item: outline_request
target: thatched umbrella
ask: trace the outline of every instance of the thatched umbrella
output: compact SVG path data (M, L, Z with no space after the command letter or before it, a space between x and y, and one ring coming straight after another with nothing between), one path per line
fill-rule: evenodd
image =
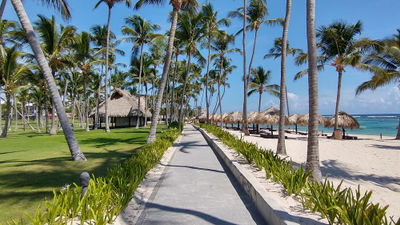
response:
M297 124L303 126L308 126L309 120L309 113L307 113L301 116L297 119ZM318 115L318 124L321 125L325 125L326 121L327 121L326 118L320 115Z
M292 115L288 118L289 124L294 125L295 125L295 131L297 135L298 128L297 127L298 123L297 121L300 116L300 115L295 113L295 114Z
M345 112L341 111L338 114L338 127L341 127L343 132L343 139L345 136L345 129L349 129L347 128L354 129L358 129L360 126L357 120L353 117ZM335 121L335 117L333 114L333 116L329 118L327 122L325 123L325 127L329 128L334 127Z
M229 114L225 113L221 116L220 120L221 124L221 127L223 127L227 117L228 117Z
M253 130L255 130L256 118L259 113L260 112L251 112L248 116L248 122L251 124L253 124Z
M262 124L271 125L271 131L273 135L273 125L278 124L279 122L279 110L273 107L271 107L269 108L256 116L255 121L258 124ZM288 120L286 116L285 117L286 120L285 123L288 124Z
M198 116L198 119L200 123L205 123L206 121L206 111L204 110L202 111L200 116Z
M238 129L240 129L240 123L242 120L242 113L238 111L230 113L227 119L230 123L234 124L237 123L238 125Z

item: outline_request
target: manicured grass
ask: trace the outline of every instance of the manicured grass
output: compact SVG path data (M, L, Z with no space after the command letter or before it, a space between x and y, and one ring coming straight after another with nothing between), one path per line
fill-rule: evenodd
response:
M149 129L123 128L125 129L112 129L110 133L105 133L104 130L91 130L89 133L78 129L75 133L81 148L88 160L87 162L72 162L70 154L64 136L60 134L53 136L31 132L10 132L7 138L0 140L0 223L3 223L11 218L17 219L23 216L24 212L33 213L36 208L43 199L51 199L53 188L59 189L66 184L78 183L79 174L84 171L95 174L96 177L104 175L107 169L129 157L131 153L145 144ZM161 131L166 126L159 126Z

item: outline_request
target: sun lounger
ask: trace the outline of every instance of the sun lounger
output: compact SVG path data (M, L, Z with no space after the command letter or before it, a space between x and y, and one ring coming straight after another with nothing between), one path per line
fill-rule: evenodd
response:
M349 140L356 140L359 138L356 136L345 136L344 139Z
M278 135L274 135L267 133L260 133L260 137L267 138L277 138L280 136ZM285 136L285 139L287 139L287 136Z

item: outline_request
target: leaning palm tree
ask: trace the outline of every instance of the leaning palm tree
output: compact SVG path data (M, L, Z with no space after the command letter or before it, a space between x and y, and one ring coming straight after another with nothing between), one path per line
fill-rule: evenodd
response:
M307 33L308 55L308 64L309 104L309 111L308 138L307 151L306 170L310 172L312 178L318 181L322 179L320 167L319 153L318 134L318 82L317 59L317 47L316 42L315 19L315 0L307 0Z
M285 19L283 25L282 44L281 67L281 76L280 91L281 95L280 96L279 131L278 141L277 148L277 153L279 154L286 155L285 136L284 126L285 124L285 99L287 103L286 77L286 67L287 45L287 38L289 25L290 21L290 17L292 5L292 0L286 0L286 14Z
M18 89L23 83L24 78L27 76L32 75L30 68L33 67L28 64L23 64L19 63L22 56L26 54L17 50L15 45L14 47L4 50L0 52L0 65L1 65L0 69L1 77L3 82L6 99L6 106L5 123L3 131L0 137L7 137L8 128L10 117L12 104L10 99L17 93ZM16 104L15 99L14 97L14 104ZM17 112L14 113L17 114Z
M205 32L206 45L208 50L207 67L206 73L205 76L205 87L206 109L206 123L209 123L209 113L208 90L208 78L210 69L211 59L211 51L212 47L211 46L212 42L215 38L223 33L223 31L219 29L219 26L223 26L228 27L230 24L230 20L227 18L225 18L218 20L218 13L214 10L212 5L210 4L204 4L201 12L203 20L203 24Z
M110 25L111 13L112 9L116 3L125 2L125 3L129 8L132 0L99 0L95 6L95 10L100 4L104 2L108 7L107 29L107 35L105 59L105 102L104 100L105 108L105 131L108 132L110 131L108 117L108 91L107 93L108 88L108 84L109 60L109 55L110 37L110 33L111 33L110 29Z
M133 43L132 51L135 53L140 51L140 61L138 89L138 113L141 111L140 106L141 93L142 85L142 80L141 82L143 67L143 51L144 45L150 43L157 38L161 37L163 35L152 33L160 28L158 24L151 24L138 15L135 15L130 17L125 18L125 23L128 25L122 27L122 33L127 36L121 39L125 41ZM136 129L138 129L140 124L140 118L138 114L137 118Z
M357 95L361 93L366 90L375 90L379 87L381 87L391 83L399 82L400 78L400 29L397 29L397 33L390 38L380 41L376 41L370 42L369 46L372 47L371 49L362 61L362 64L358 66L364 70L370 71L373 75L370 80L363 83L357 88L356 93ZM400 139L400 118L399 123L396 139Z
M171 0L170 3L173 7L173 11L171 21L171 26L169 34L167 53L165 60L162 77L160 83L157 98L156 105L154 111L152 115L152 121L147 143L150 143L156 140L156 135L157 123L160 111L163 98L164 91L167 79L169 72L174 43L176 27L178 18L178 13L181 8L182 4L187 4L195 6L197 4L196 0ZM140 8L144 4L160 4L166 1L163 0L139 0L135 7Z
M78 143L70 126L69 125L65 110L63 105L54 80L51 73L49 66L43 53L38 40L35 35L33 28L23 6L21 0L11 0L13 6L15 10L26 35L33 52L43 74L46 80L50 93L51 98L56 108L61 125L72 156L72 159L76 161L85 161L86 159L79 147ZM64 0L54 0L50 1L41 1L43 2L53 4L55 8L61 11L62 15L66 18L70 17L70 15L67 2Z

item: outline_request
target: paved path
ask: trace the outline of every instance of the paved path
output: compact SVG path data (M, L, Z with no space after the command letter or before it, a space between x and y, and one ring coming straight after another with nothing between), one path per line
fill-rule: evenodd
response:
M180 143L173 157L169 163L160 181L152 194L141 215L138 220L138 224L149 224L153 225L158 224L183 224L188 225L211 224L221 224L225 225L236 224L265 224L248 197L239 186L233 177L221 163L201 134L191 125L187 125L184 129L184 133Z

